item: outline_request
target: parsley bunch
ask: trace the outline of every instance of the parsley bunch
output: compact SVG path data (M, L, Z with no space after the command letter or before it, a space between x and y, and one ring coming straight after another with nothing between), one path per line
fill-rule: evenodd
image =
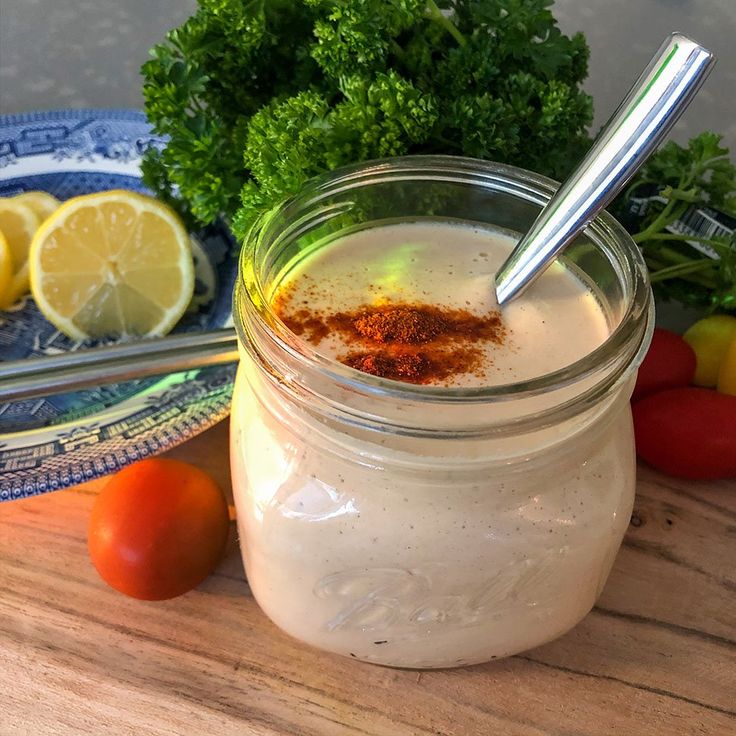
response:
M306 179L339 166L367 159L408 154L447 153L503 161L562 179L590 145L586 130L592 119L592 99L579 88L587 73L588 48L582 35L563 36L549 10L550 0L199 0L199 11L152 50L152 59L143 66L145 109L156 132L170 137L164 150L148 152L143 168L146 184L205 224L223 213L241 238L257 213L298 190Z

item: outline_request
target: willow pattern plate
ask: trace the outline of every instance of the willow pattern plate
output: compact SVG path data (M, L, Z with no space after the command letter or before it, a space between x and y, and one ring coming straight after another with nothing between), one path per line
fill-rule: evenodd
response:
M59 489L112 472L130 463L165 450L188 439L224 418L229 410L235 366L220 366L24 401L0 404L0 500L10 500ZM147 147L163 145L164 140L153 134L142 112L130 110L63 110L0 116L0 196L9 196L31 190L44 190L63 200L79 194L119 188L147 192L140 178L140 161ZM197 276L193 305L176 328L176 332L212 329L230 324L232 289L237 271L236 244L226 227L218 224L192 234ZM30 295L11 309L0 313L0 360L15 360L84 348L61 334L41 316Z

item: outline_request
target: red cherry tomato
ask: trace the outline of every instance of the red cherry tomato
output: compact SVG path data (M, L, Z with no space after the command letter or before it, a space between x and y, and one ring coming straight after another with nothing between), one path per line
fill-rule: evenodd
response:
M655 328L650 347L639 369L632 401L636 401L651 394L671 388L691 385L696 369L696 356L691 346L684 341L682 337L673 332L660 328Z
M148 600L160 600L175 597L195 587L209 575L223 554L228 534L229 523L227 503L220 489L208 474L193 466L177 460L154 458L133 464L113 476L95 500L89 522L88 547L92 562L103 579L114 588L132 597Z
M641 458L656 468L668 474L689 479L716 479L736 476L736 397L722 394L710 389L690 387L673 389L650 395L632 406L637 452Z

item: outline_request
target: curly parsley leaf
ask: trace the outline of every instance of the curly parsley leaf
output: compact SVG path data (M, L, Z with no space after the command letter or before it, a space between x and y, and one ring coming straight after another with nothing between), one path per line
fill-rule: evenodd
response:
M176 196L198 221L208 222L223 213L240 236L257 214L295 191L308 177L341 165L389 155L432 153L461 154L509 162L559 178L568 173L590 143L586 131L592 117L591 98L580 90L587 71L588 50L582 35L562 35L549 9L552 0L199 0L199 11L152 50L152 58L143 68L146 111L156 131L170 138L165 150L147 157L143 174L148 185L169 199Z

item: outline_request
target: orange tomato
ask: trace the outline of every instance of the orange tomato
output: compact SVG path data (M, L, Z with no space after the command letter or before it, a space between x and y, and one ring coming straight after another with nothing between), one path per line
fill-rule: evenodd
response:
M678 477L696 480L718 479L736 477L736 397L697 387L674 388L650 395L635 403L632 408L637 453L641 458L660 471Z
M223 494L212 478L203 471L189 464L172 459L152 458L131 465L114 475L95 500L89 522L88 547L92 562L103 579L115 589L132 597L147 600L161 600L178 596L195 587L209 575L223 554L229 530L228 508Z
M671 388L688 385L692 382L696 367L696 355L690 346L676 333L660 328L655 328L649 349L638 371L636 383L632 398L634 402L651 394Z

